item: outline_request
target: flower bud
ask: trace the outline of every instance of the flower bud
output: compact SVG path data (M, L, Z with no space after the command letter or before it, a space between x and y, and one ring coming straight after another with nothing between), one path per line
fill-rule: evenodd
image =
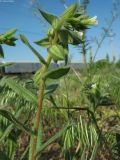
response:
M98 16L94 16L94 17L89 19L85 19L81 20L81 23L85 25L93 25L94 26L98 24L97 17Z

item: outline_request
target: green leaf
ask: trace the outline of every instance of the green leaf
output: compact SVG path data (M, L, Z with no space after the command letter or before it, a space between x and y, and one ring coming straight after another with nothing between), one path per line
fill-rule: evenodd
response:
M0 42L2 40L3 41L7 39L10 39L17 30L15 29L11 29L11 30L1 35L0 36Z
M25 36L21 35L20 34L21 41L29 47L32 51L38 58L40 62L46 65L46 63L43 57L32 47L28 41Z
M42 121L41 119L40 124L37 137L37 145L36 149L38 152L42 144L43 132L43 126Z
M44 149L45 149L52 143L61 137L66 130L67 130L70 125L67 125L63 128L52 137L46 142L43 144L42 145L39 149L39 150L36 155L36 157L40 157L39 156Z
M60 31L58 35L60 42L64 44L65 45L67 45L68 41L68 34L69 34L67 30L63 29L61 30Z
M55 108L59 108L58 107L52 95L48 95L50 96L44 97L51 102Z
M50 85L46 87L45 92L44 94L47 95L53 93L58 87L59 86L57 82L56 84L50 84Z
M67 49L62 47L61 45L55 44L57 45L52 45L49 49L49 51L51 55L51 57L52 57L54 61L63 60L65 59L65 57L68 53Z
M0 151L0 160L10 160L8 156L9 155L6 155L5 151Z
M69 7L67 9L63 14L61 17L61 20L64 21L70 18L74 15L74 11L75 12L77 8L77 4L74 4Z
M15 124L10 124L5 130L1 137L0 138L0 142L4 140L10 133L13 129L14 125Z
M80 32L76 31L72 31L65 29L64 29L60 31L58 37L59 35L59 38L60 42L64 44L64 45L68 43L74 45L80 44L82 41L82 35L83 35L82 31Z
M57 16L51 14L43 11L39 9L39 10L41 14L49 24L52 24L55 19L57 19Z
M29 144L25 149L20 158L20 160L25 160L25 156L26 156L29 150Z
M0 47L0 58L4 58L4 54L1 44Z
M10 124L5 130L1 137L0 138L0 142L4 140L10 133L12 130L14 126L14 124ZM23 108L21 109L19 109L15 115L15 118L19 118L20 115L23 110Z
M53 70L47 72L43 77L43 79L47 79L48 78L52 79L56 79L60 78L68 73L70 69L70 67L66 66L68 67L63 67Z
M44 38L44 39L36 41L35 42L36 44L41 46L44 47L49 48L50 47L50 43L48 38Z
M82 32L72 31L68 31L68 35L69 33L68 38L68 43L73 45L77 45L81 43L82 43Z
M81 160L86 160L86 153L87 147L85 145L81 155Z
M6 40L5 39L4 44L11 46L15 46L16 45L15 42L10 39L11 40Z
M20 84L16 82L13 78L5 78L7 77L1 79L3 80L0 81L0 85L6 85L16 92L16 93L22 97L26 100L32 103L38 104L37 103L37 96L32 93L27 89Z
M32 141L33 137L30 137L29 146L29 153L28 157L30 158L27 159L32 160Z
M94 146L90 160L96 160L96 158L100 148L100 139L97 140L99 141L96 141Z
M66 30L68 29L64 29L60 31L58 37L59 35L59 40L62 44L62 41L64 45L69 44L76 45L82 43L82 38L83 32L82 31L80 32L73 30L75 31Z
M52 25L55 30L59 31L64 23L65 22L70 18L74 16L74 13L77 7L77 4L73 4L75 5L70 6L63 14L60 18L57 18L52 21Z
M47 33L48 37L54 37L55 33L55 31L53 27L49 28Z
M30 135L36 135L32 132L34 131L32 131L25 126L23 126L25 125L21 123L13 116L15 115L13 115L8 111L4 109L0 109L0 115L1 115L13 123L17 128L22 130L29 134Z
M58 18L54 20L52 24L52 27L55 29L53 30L59 31L61 28L63 24L63 21L60 19Z
M15 46L15 44L16 46L15 41L18 39L13 36L13 35L16 31L16 29L13 29L5 33L0 35L0 44L5 44L11 46Z
M36 86L39 86L41 78L42 78L41 71L41 69L37 70L33 77L34 82Z

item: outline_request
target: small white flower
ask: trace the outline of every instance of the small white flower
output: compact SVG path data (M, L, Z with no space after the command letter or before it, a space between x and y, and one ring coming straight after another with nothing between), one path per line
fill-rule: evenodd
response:
M97 16L95 16L89 19L89 24L93 25L97 25L98 23Z
M97 85L96 83L91 86L93 87L91 88L96 89Z

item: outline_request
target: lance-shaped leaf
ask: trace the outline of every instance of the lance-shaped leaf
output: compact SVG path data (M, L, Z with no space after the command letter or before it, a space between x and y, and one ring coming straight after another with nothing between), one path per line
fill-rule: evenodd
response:
M17 128L22 130L26 132L30 135L32 134L35 135L34 132L29 129L15 118L14 115L13 115L8 111L4 109L0 109L0 115L4 116L4 117L13 123Z
M0 42L2 40L3 41L7 39L10 39L17 30L15 29L13 29L1 35L0 36Z
M13 123L9 125L4 131L4 132L0 138L0 142L2 142L7 136L8 138L8 136L13 129L14 125ZM21 114L23 110L23 108L21 108L14 114L16 115L14 115L17 120Z
M13 78L5 78L7 77L3 78L2 79L0 82L0 84L1 86L6 85L13 90L19 95L25 99L26 100L32 103L37 104L37 96L35 95L27 89L20 84L16 82Z
M0 44L5 44L11 46L15 46L15 44L16 46L15 41L18 39L13 36L13 35L16 31L16 29L13 29L1 35L0 36Z
M42 136L43 138L43 124L41 119L40 123L41 122L39 126L39 128L37 136L37 144L36 149L38 152L41 146L43 141Z
M49 96L44 97L51 102L53 106L53 107L58 108L58 105L55 101L55 100L52 95L47 95Z
M64 21L74 16L74 14L77 8L77 4L74 4L69 7L67 9L63 14L61 17L61 20Z
M63 23L62 19L57 18L57 19L54 20L52 24L52 27L57 31L59 31L61 28L63 24Z
M52 137L46 142L43 144L42 144L37 153L36 156L38 158L42 151L47 148L50 144L54 142L61 137L64 133L70 126L71 125L67 125L63 128Z
M17 39L18 38L12 37L11 38L4 40L3 43L10 46L15 46L16 45L15 42Z
M82 37L83 33L82 32L74 31L68 31L68 43L74 45L80 44L82 41Z
M59 40L62 44L62 41L64 45L68 43L69 44L76 45L81 43L82 41L82 37L83 33L81 32L76 31L72 31L65 29L64 29L60 31L58 37L59 35Z
M48 78L52 79L56 79L60 78L68 73L70 69L70 67L66 66L68 67L63 67L53 70L47 72L43 77L43 79L47 79Z
M41 46L44 47L49 48L50 47L50 43L48 38L48 37L41 40L35 41L36 44Z
M4 44L11 46L15 46L16 45L14 41L10 40L6 40L5 42L4 40Z
M58 83L54 83L56 84L51 84L46 87L45 92L44 94L47 95L53 93L58 87L59 86Z
M74 16L74 13L77 7L77 4L73 4L75 5L70 6L63 14L60 18L54 19L54 21L52 23L53 28L58 31L59 30L61 29L62 25L64 25L64 21L65 22L70 18Z
M67 30L63 29L62 28L59 32L58 37L59 37L59 41L65 45L69 44L68 43L68 34L69 34Z
M4 54L1 44L0 47L0 58L4 58Z
M21 159L19 160L23 160L28 153L29 149L29 144L25 149L24 151L19 158Z
M28 41L25 36L21 35L20 36L20 37L23 43L27 45L38 58L41 63L46 64L46 62L42 56L39 54L41 53L39 53L32 47Z
M66 55L68 54L68 50L67 49L62 47L61 45L55 44L56 45L52 45L49 49L49 53L50 51L51 57L52 57L54 61L63 60L64 60Z
M42 78L41 71L41 69L37 70L33 77L33 78L35 85L39 86L41 78Z
M49 24L52 24L55 19L57 19L57 16L51 14L43 11L39 9L37 10L39 10L41 14Z
M48 37L51 36L49 37L54 37L55 35L55 31L53 27L49 28L47 33Z
M96 141L94 146L90 160L95 160L97 156L98 152L99 153L101 142L99 138L98 141Z

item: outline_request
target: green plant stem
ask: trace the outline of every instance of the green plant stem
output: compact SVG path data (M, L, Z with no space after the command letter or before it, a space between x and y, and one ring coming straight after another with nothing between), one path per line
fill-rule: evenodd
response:
M67 100L66 98L67 102L68 112L68 118L70 118L70 112L69 107L70 109L69 96L67 83L65 77L64 80L65 84L64 82L65 86L66 94L67 98L66 96Z
M46 80L41 79L40 86L39 98L38 102L38 106L36 114L35 123L34 131L38 134L38 131L40 127L40 122L41 116L42 106L44 97L45 81ZM42 72L41 76L43 76L48 70L49 65L52 59L50 55L49 50L48 51L48 55L46 59L46 61L47 65L43 65L42 70ZM32 142L32 159L30 160L36 160L36 152L37 140L37 136L35 137L33 137ZM51 43L51 45L56 43L58 38L57 33L56 31L55 34L53 41L51 40L53 39L50 39Z
M40 91L39 95L38 106L36 114L35 123L35 128L34 130L37 134L40 126L40 124L41 114L43 101L44 97L45 82L42 78L41 80L40 85ZM35 137L33 137L32 142L32 160L33 160L37 159L35 157L36 152L37 140L37 136ZM44 65L42 69L42 75L46 73L48 69L49 65L51 61L51 57L49 53L48 56L46 60L47 64L48 65Z
M87 64L86 55L87 54L86 47L86 39L85 32L83 33L83 37L82 50L83 61L86 67Z

